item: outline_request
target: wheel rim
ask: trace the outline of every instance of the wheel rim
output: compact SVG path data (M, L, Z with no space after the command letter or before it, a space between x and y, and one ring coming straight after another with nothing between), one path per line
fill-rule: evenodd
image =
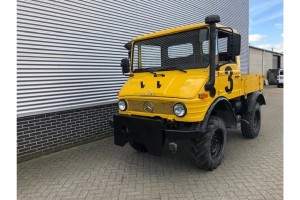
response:
M259 129L260 127L260 114L259 110L256 110L254 117L254 121L253 126L256 133Z
M224 141L223 135L223 131L221 129L217 129L214 133L212 137L211 144L211 153L212 159L217 159L219 156L222 150Z

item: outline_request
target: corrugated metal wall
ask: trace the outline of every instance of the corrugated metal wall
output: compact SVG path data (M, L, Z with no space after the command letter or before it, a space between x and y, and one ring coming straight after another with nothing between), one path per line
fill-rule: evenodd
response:
M18 62L17 75L17 112L19 117L23 116L81 107L112 103L116 102L116 94L126 79L121 73L121 69L119 65L121 58L127 57L127 52L122 46L132 38L138 35L177 26L203 22L205 17L210 14L219 14L223 24L236 28L242 34L242 73L248 73L248 28L249 4L248 0L219 0L169 1L158 0L146 1L94 1L80 0L60 1L18 0L17 7L17 58Z

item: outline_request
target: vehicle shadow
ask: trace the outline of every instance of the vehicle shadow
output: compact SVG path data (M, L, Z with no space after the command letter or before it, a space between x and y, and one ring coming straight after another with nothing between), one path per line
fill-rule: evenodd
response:
M148 153L143 153L137 152L128 145L125 146L127 154L128 153L126 161L130 165L132 164L132 160L140 160L147 161L147 168L153 166L156 170L159 169L164 172L179 171L185 172L190 171L188 172L194 171L198 173L201 172L205 173L208 171L199 169L192 163L191 154L190 150L191 150L191 140L184 140L178 141L178 148L176 153L172 153L168 148L168 143L171 142L167 140L164 145L163 152L163 156L158 156L152 155ZM226 149L224 158L222 162L226 162L227 158L233 158L227 154L236 154L235 152L237 148L237 144L247 143L247 140L242 136L240 128L236 129L228 129ZM139 165L139 170L143 170L146 165ZM219 168L223 165L221 164ZM219 169L217 168L215 171Z

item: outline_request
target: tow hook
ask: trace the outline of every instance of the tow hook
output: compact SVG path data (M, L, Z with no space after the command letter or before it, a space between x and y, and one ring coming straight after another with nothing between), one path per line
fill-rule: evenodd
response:
M170 142L168 145L169 149L172 153L176 153L177 151L177 144L174 142Z

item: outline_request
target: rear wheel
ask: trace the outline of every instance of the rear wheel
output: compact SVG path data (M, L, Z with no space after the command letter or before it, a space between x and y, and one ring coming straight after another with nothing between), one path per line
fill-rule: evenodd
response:
M147 152L147 150L145 146L143 144L134 142L132 141L130 141L129 144L132 148L139 152Z
M212 116L208 122L207 128L207 132L206 132L198 138L192 140L192 161L198 168L208 170L214 170L220 165L222 160L224 156L224 151L226 143L227 133L226 128L222 119L218 117Z
M241 127L242 133L245 138L252 138L250 139L256 138L259 134L260 129L261 125L261 113L260 104L257 102L256 102L253 110L249 112L250 111L248 111L242 115L242 119L245 119L241 121Z

